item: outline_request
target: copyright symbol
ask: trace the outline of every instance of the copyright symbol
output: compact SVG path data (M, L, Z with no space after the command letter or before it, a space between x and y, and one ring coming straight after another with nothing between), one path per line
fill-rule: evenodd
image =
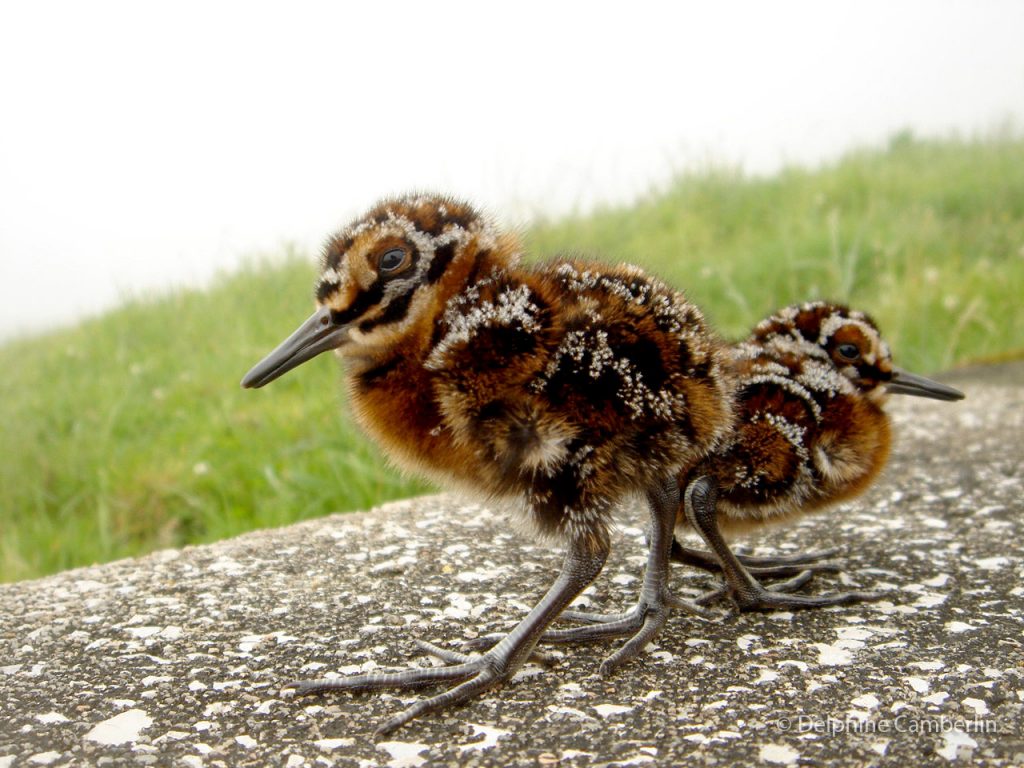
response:
M789 730L791 726L790 718L781 718L777 720L776 725L779 730L784 732Z

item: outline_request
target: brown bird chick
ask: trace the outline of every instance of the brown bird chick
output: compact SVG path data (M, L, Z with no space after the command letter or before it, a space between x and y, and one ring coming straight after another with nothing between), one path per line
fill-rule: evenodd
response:
M640 637L629 652L636 653L663 622L668 609L684 603L671 598L664 582L679 498L675 475L717 448L732 427L730 380L723 372L724 349L709 331L700 312L680 294L634 266L608 266L564 258L533 266L521 266L517 238L499 231L468 205L438 196L411 196L382 202L328 241L316 290L317 309L309 319L243 378L243 387L261 387L315 355L334 348L345 363L351 402L358 422L398 466L445 483L516 503L541 534L565 542L567 552L559 577L534 609L492 649L474 658L426 646L451 663L441 667L290 683L296 693L331 690L359 691L449 685L445 692L417 703L378 729L385 734L423 713L465 701L509 679L530 654L547 625L599 574L609 551L610 510L630 494L646 494L655 530L649 573L662 580L634 611L631 624Z
M749 338L731 348L732 369L737 379L737 428L731 442L679 476L680 487L685 489L679 522L694 527L712 551L704 553L673 544L673 560L708 568L720 567L726 580L726 590L741 610L808 607L843 604L879 597L879 593L850 592L818 596L786 594L803 585L831 552L774 558L747 558L733 554L719 530L741 531L783 521L854 497L871 485L886 462L891 444L890 421L883 408L890 393L907 394L943 400L959 400L965 396L958 390L896 368L875 324L867 315L830 302L815 302L784 308L758 324ZM795 578L768 591L754 576L784 576L800 571Z

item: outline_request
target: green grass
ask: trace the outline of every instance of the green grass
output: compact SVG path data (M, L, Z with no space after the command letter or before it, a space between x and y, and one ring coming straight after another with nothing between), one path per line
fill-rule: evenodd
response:
M0 580L14 580L160 548L213 539L423 492L427 485L396 475L350 422L335 361L326 355L263 391L240 391L240 375L308 314L314 270L311 260L292 253L221 278L210 289L137 300L82 325L0 346L0 452ZM687 290L724 334L737 337L766 313L786 303L820 296L844 300L875 315L904 367L926 373L968 362L1024 354L1024 140L1008 134L975 141L925 141L903 134L883 150L861 150L819 170L791 169L761 180L720 168L685 176L634 204L538 224L525 235L531 253L584 252L641 264Z

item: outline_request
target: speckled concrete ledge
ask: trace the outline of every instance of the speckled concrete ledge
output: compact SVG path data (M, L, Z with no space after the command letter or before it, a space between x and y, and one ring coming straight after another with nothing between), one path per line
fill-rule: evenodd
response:
M690 765L1018 765L1024 763L1024 439L1024 364L963 372L950 379L969 394L960 405L903 399L895 404L898 442L891 465L875 489L853 504L750 542L761 552L842 546L845 574L815 579L813 590L851 586L892 590L892 598L875 604L808 612L731 615L709 622L678 614L643 659L608 680L596 676L604 645L556 650L553 668L526 667L512 684L464 708L417 721L383 742L373 742L373 727L414 696L344 695L282 700L278 687L288 679L421 663L414 637L455 645L463 638L508 627L532 605L556 573L561 553L521 538L500 513L446 496L428 497L224 541L0 587L0 767L129 765L220 766L619 765L684 763ZM630 604L643 565L641 509L627 509L605 574L586 594L586 604L606 611ZM677 568L673 578L679 591L705 589L711 577Z

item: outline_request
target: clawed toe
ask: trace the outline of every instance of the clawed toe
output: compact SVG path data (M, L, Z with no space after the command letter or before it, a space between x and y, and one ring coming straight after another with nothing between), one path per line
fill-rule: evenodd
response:
M629 619L633 612L621 612L605 614L571 610L565 610L558 618L559 621L573 621L588 624L605 624L617 622Z
M298 696L331 691L365 692L387 689L416 689L436 684L447 683L453 685L449 690L418 702L383 724L376 731L377 736L389 733L422 714L465 702L492 686L507 680L511 675L511 668L506 659L491 654L475 657L444 649L424 641L416 641L421 649L444 660L457 662L447 666L419 669L412 669L391 673L373 673L329 679L294 681L283 686L282 694Z
M822 595L818 596L796 595L776 590L762 590L761 592L741 598L735 598L740 611L773 610L782 608L799 609L846 605L862 602L868 602L882 599L888 593L882 592L859 592L855 591Z
M839 570L836 564L823 565L822 561L828 560L840 553L839 547L824 550L782 555L759 556L743 554L735 554L736 559L753 573L755 569L768 569L794 567L795 573L806 568L817 570ZM671 548L671 560L712 572L721 572L721 564L712 552L684 546L674 539ZM768 572L762 571L760 575L772 575Z
M506 679L506 675L498 672L490 664L482 663L478 672L466 681L440 694L417 702L384 723L375 730L375 737L382 737L392 732L421 715L466 702Z
M753 579L738 590L726 585L697 597L696 602L701 605L707 605L727 597L731 599L740 611L768 611L780 609L800 609L844 605L877 600L885 597L887 593L876 591L855 591L818 595L797 595L792 593L804 587L813 577L813 571L805 569L792 578L772 585L771 589L765 588Z
M752 589L731 595L741 611L772 610L783 608L798 609L845 605L882 599L887 593L876 591L855 591L816 595L797 595L791 593L801 588L811 580L813 574L807 570L790 580L773 585L773 589L767 589L755 583Z
M627 637L627 641L601 664L600 673L604 676L612 674L618 667L639 656L648 643L654 638L664 625L671 609L676 608L704 616L711 615L709 611L696 605L693 601L683 599L665 592L657 601L638 603L630 612L605 615L588 613L582 614L572 614L568 618L582 617L588 624L584 626L564 629L549 630L542 635L541 641L562 644L576 644L602 641Z
M840 551L838 547L829 549L809 552L795 553L785 555L757 556L742 554L737 556L741 563L748 567L809 566L835 557Z
M673 594L667 594L666 599L667 605L672 608L693 614L704 619L709 619L713 618L714 614L697 601L679 597Z
M467 654L444 648L424 640L416 639L414 642L420 650L429 655L435 657L448 664L464 664L472 661L472 657Z
M804 609L845 605L880 600L887 596L887 592L862 592L856 591L813 596L797 595L765 589L741 597L730 593L729 589L724 587L709 592L699 598L700 601L710 604L727 597L731 598L740 612L761 611L769 611L785 609Z
M759 566L747 566L748 573L759 578L782 578L796 576L805 572L812 573L839 573L842 569L840 565L833 561L814 561L805 563L780 564Z

